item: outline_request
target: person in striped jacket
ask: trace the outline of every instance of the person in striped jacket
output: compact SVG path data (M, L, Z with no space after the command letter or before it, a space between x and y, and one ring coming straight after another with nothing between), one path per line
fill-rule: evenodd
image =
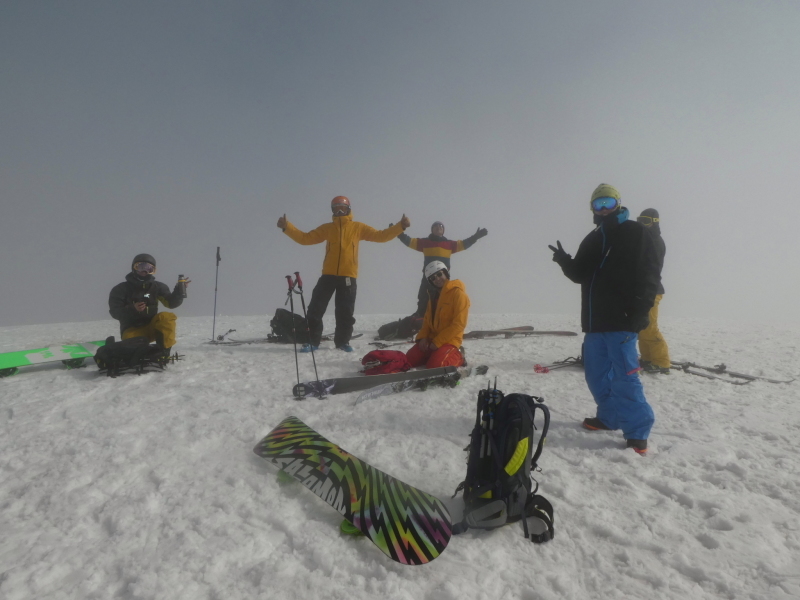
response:
M397 238L409 248L423 253L424 257L423 271L426 266L434 261L441 261L449 272L451 254L468 249L479 239L486 236L489 232L484 228L478 228L475 234L463 240L449 240L444 236L445 226L440 220L432 223L430 236L423 238L412 238L402 232ZM418 292L418 302L415 314L420 317L424 316L429 300L429 296L437 294L438 290L423 276Z

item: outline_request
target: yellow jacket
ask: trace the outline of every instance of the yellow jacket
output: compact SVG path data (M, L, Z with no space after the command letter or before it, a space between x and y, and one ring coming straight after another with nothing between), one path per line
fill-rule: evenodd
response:
M332 223L326 223L307 233L301 231L287 221L284 231L291 239L303 245L312 245L327 241L326 250L322 271L322 275L333 275L357 278L358 272L358 256L359 242L363 240L367 241L384 243L393 239L403 232L403 227L399 223L383 230L377 230L362 223L353 221L351 213L344 216L332 216Z
M467 323L470 304L470 300L466 293L464 284L459 280L450 280L441 288L439 297L436 306L435 315L432 315L432 303L429 299L421 330L417 336L417 340L429 338L438 348L446 344L451 344L457 348L462 344L463 336Z

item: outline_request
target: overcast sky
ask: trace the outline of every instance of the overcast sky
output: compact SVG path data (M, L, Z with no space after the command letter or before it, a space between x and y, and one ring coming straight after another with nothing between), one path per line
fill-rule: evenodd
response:
M479 313L579 313L579 288L563 276L547 247L558 239L571 254L593 226L587 202L599 182L615 184L633 215L650 206L660 210L667 249L661 315L797 320L800 198L800 3L793 1L433 1L160 1L112 2L3 0L0 13L0 326L105 319L109 289L124 278L134 254L147 251L158 260L158 278L172 286L180 272L194 280L179 315L212 315L216 248L221 245L218 314L271 314L285 301L285 275L299 269L306 281L307 301L321 269L325 246L297 246L275 226L282 214L305 232L330 220L329 200L340 193L351 198L354 218L380 229L408 214L411 237L426 237L434 220L444 221L448 238L461 239L486 226L490 235L452 259L453 276L464 280L475 312ZM385 244L361 243L357 313L409 314L414 310L423 257L395 240Z

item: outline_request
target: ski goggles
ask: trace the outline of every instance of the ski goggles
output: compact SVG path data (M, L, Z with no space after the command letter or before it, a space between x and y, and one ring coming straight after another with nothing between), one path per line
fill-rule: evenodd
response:
M332 211L334 216L342 216L347 214L351 206L344 204L338 204L332 206Z
M644 215L637 217L637 221L642 224L646 226L650 226L654 224L654 223L658 223L660 219L657 217L652 217Z
M139 272L145 272L152 275L155 271L155 266L149 263L145 262L138 262L133 265L133 270Z
M602 198L597 198L591 201L591 206L593 211L597 212L601 211L605 209L612 209L616 208L619 204L619 200L615 198L611 197L600 197Z
M446 275L444 270L439 270L428 277L428 281L433 284L439 277L445 277L446 279Z

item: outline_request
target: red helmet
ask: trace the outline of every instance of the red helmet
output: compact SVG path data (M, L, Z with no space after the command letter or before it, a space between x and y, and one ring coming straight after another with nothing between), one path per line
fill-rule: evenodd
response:
M344 196L337 196L332 199L331 204L331 209L335 216L340 214L345 215L349 214L351 209L350 202L348 198Z

